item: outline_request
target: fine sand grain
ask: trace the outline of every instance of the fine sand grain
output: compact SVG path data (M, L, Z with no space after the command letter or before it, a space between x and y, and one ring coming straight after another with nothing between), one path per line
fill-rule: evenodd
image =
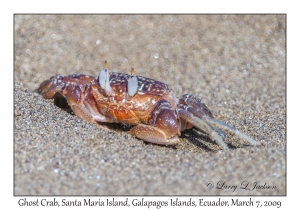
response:
M286 23L286 15L15 15L14 86L14 195L286 195L286 190ZM74 73L81 73L97 76L106 59L112 71L128 73L133 66L137 75L154 78L170 85L178 96L187 92L201 98L211 110L216 118L234 126L261 143L261 146L246 146L244 141L229 133L226 140L230 148L229 152L224 152L222 148L205 135L191 130L182 133L180 144L175 147L160 146L144 142L127 133L128 127L121 125L116 125L100 128L64 111L53 104L53 100L46 100L34 92L43 81L56 74L66 75ZM255 182L263 189L252 189ZM252 190L241 189L241 185L245 187ZM234 191L230 186L238 186ZM211 182L215 186L210 190Z

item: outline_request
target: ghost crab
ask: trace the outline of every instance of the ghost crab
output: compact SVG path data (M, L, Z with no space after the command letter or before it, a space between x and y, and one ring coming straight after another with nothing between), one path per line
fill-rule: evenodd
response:
M134 75L134 69L132 68L131 75L113 72L109 72L106 60L104 67L101 69L98 77L96 77L80 74L75 74L67 76L56 75L45 81L41 84L38 90L44 98L49 99L59 94L65 97L70 107L75 114L82 119L89 122L98 123L104 122L109 123L123 123L133 125L129 132L136 137L148 142L164 145L175 145L179 143L179 136L181 131L194 127L207 134L220 145L225 149L229 149L227 145L223 140L227 137L221 129L226 129L240 137L253 145L259 144L248 136L235 128L221 121L215 119L210 111L204 103L198 98L190 94L186 94L179 98L175 96L173 90L167 85L158 81L144 77Z

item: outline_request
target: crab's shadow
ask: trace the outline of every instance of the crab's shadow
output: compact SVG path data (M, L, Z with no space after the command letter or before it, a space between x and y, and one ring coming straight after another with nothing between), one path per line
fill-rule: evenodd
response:
M214 145L218 145L216 142L211 139L208 135L204 134L197 130L198 129L193 128L193 129L186 130L181 132L181 136L180 137L185 139L190 143L194 145L199 148L203 149L207 151L216 151L216 149L213 149ZM235 149L238 148L229 143L227 143L228 148L231 149Z

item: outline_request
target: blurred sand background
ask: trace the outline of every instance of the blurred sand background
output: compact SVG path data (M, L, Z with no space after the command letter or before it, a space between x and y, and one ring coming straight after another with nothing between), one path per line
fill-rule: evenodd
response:
M286 15L15 15L14 86L14 195L286 195L286 50ZM113 125L102 129L86 122L54 105L52 100L45 100L34 92L41 82L56 74L66 75L74 73L82 73L97 76L106 59L111 71L129 73L133 66L137 75L153 78L164 82L173 87L177 95L188 93L201 98L208 106L216 118L232 125L263 144L259 146L246 146L244 141L227 132L226 142L231 148L229 152L225 152L205 135L191 130L182 133L180 144L175 147L167 147L146 143L125 132L129 129L121 125ZM275 189L261 189L247 190L239 188L245 180L251 187L254 182L267 186L276 186ZM218 182L238 186L235 191L217 189ZM213 189L208 189L207 182L215 183Z

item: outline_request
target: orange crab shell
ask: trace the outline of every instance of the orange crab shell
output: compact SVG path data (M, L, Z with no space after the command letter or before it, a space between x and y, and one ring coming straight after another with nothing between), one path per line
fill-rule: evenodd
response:
M94 97L99 108L99 111L103 114L108 114L104 112L106 112L118 122L123 122L131 125L135 125L139 123L148 123L151 112L153 108L159 100L166 98L171 98L167 96L172 90L166 85L164 83L143 77L138 77L138 86L139 88L136 94L132 97L128 96L127 91L127 80L131 76L127 74L115 73L111 73L109 79L111 88L114 92L114 96L110 97L106 96L105 91L101 89L97 80L94 80L92 85ZM173 103L174 108L176 107L174 101Z

